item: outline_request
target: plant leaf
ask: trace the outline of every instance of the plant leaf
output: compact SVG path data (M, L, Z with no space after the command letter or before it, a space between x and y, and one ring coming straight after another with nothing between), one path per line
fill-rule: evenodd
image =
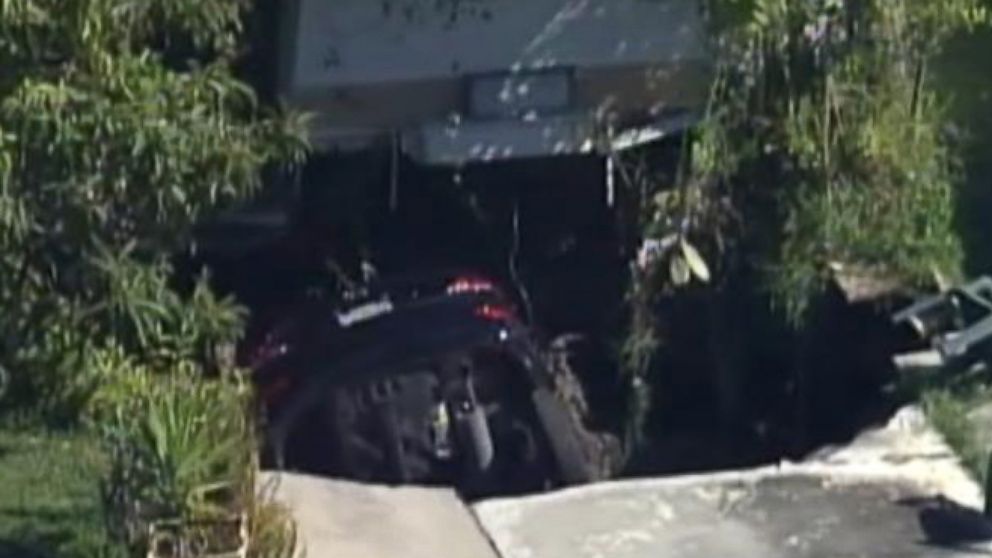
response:
M682 254L688 267L695 276L701 281L705 283L709 282L711 278L711 274L708 266L696 248L683 239L680 244Z
M677 254L674 253L670 261L670 271L672 282L677 286L683 286L687 284L691 281L691 271L685 260Z

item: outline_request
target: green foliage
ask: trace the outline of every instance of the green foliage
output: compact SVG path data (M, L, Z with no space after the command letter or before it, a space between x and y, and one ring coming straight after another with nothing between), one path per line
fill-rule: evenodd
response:
M103 284L95 284L100 295L92 304L77 311L66 305L57 312L44 315L30 339L13 353L17 369L3 403L10 410L24 411L19 402L30 402L30 413L51 423L70 424L88 407L90 398L105 384L115 381L122 370L135 365L164 373L172 370L205 372L217 363L216 351L220 346L234 342L241 331L245 311L231 300L218 298L208 287L206 277L200 279L189 296L182 296L169 287L170 266L163 261L141 263L124 254L101 254L94 264L102 273Z
M973 407L974 397L967 397L944 390L934 390L926 393L923 399L924 409L937 431L941 433L947 443L960 458L963 464L976 480L983 483L989 480L986 476L990 448L980 447L974 426L967 415Z
M98 302L87 313L107 316L108 333L121 344L140 352L143 362L163 370L181 367L187 362L203 361L214 345L235 342L247 312L231 299L220 299L210 290L207 276L201 277L188 297L181 296L167 284L173 268L163 260L146 263L134 260L127 251L119 254L101 253L94 263L102 272L106 283Z
M244 0L218 0L207 2L192 0L147 0L139 3L122 0L3 0L0 4L0 59L5 65L31 66L41 72L45 67L36 65L37 61L96 61L105 53L114 54L141 50L150 44L163 45L186 42L200 50L222 57L231 57L239 43L243 11L250 5Z
M660 383L657 371L650 370L656 351L665 349L656 332L681 326L656 313L658 302L688 286L723 305L719 297L746 298L766 294L794 330L800 330L838 270L855 270L901 288L925 287L958 277L964 260L958 211L963 177L959 148L949 131L945 98L929 76L928 67L941 53L951 37L988 23L984 0L925 2L910 0L708 0L703 3L711 37L713 83L701 123L687 134L677 176L630 180L646 242L666 247L633 273L630 323L621 354L625 369L638 381ZM749 325L731 311L705 316L711 338L719 344L722 330ZM722 393L738 390L719 353L714 358ZM647 410L634 406L632 422L642 421Z
M242 312L230 301L215 298L202 279L190 296L180 296L169 285L171 270L164 259L189 245L194 222L254 194L260 187L262 170L269 165L298 162L303 149L301 119L273 114L259 106L252 91L231 74L240 38L244 1L2 0L0 4L0 170L0 348L0 365L12 373L13 392L6 401L32 405L69 419L82 405L101 374L91 373L93 354L111 346L158 370L169 370L210 353L211 349L238 336Z
M120 369L91 399L89 414L109 462L102 482L104 515L113 541L130 548L133 555L143 555L152 542L149 532L166 533L177 543L216 549L238 548L242 536L248 537L247 555L254 558L293 558L297 547L295 524L287 511L258 491L256 445L252 394L248 385L236 374L225 374L208 381L195 369L167 374L155 373L132 362L118 361Z
M954 220L955 191L961 180L957 155L944 132L945 111L927 79L927 66L952 34L987 21L981 0L955 0L939 3L904 0L787 2L780 0L713 0L707 3L712 30L716 75L706 118L692 139L692 156L683 170L677 190L681 202L673 209L669 202L657 203L658 215L646 228L658 230L660 221L681 223L681 234L695 237L716 270L728 270L728 245L739 251L733 257L765 271L772 295L795 323L803 320L808 302L825 288L833 265L844 264L870 269L913 286L931 283L936 273L952 277L958 274L962 255Z
M94 392L118 370L117 359L122 358L117 350L98 347L72 326L72 322L52 318L48 327L14 354L19 365L0 408L10 414L18 413L22 418L32 422L42 420L52 425L70 425L77 421Z
M110 525L125 527L118 535L131 545L146 545L147 527L153 522L173 519L204 520L239 512L254 489L254 439L250 409L249 389L233 376L205 382L198 374L152 374L139 370L129 370L102 400L108 403L95 410L96 422L110 459L110 471L104 484ZM216 502L204 497L210 489L218 486L229 487L230 497Z
M642 442L650 409L651 387L647 380L660 344L658 337L653 308L652 291L646 287L649 280L645 273L635 269L631 290L628 296L631 313L629 326L619 350L621 370L627 375L629 381L627 422L625 435L627 447L634 447Z
M965 250L967 257L967 274L972 275L987 273L992 269L992 253L987 248L987 240L992 234L992 191L988 186L992 178L992 160L988 157L992 144L992 97L988 93L992 88L992 75L985 71L987 53L992 45L992 25L970 33L955 37L941 55L931 65L934 75L932 81L949 101L949 109L955 125L961 133L962 143L967 150L964 158L968 185L959 197L959 219L965 235Z
M2 403L7 410L28 411L69 424L86 415L100 436L109 461L105 481L108 525L142 556L149 522L173 517L186 521L226 514L254 514L254 434L247 387L216 360L218 347L237 340L245 312L232 301L213 295L204 276L187 293L175 290L169 257L189 247L194 223L257 193L267 166L299 163L304 149L301 118L267 111L231 71L239 51L246 0L0 0L0 219L0 367L11 374L10 388ZM205 371L218 378L205 382ZM251 517L252 529L262 520Z
M773 287L793 316L801 314L809 297L822 288L828 267L835 262L869 267L915 286L933 284L936 274L956 276L963 258L955 224L955 188L961 181L953 155L939 134L943 112L935 108L925 94L905 88L893 92L891 81L884 90L869 94L854 90L841 99L831 96L831 122L827 122L822 112L802 102L797 109L788 143L798 161L798 170L808 182L799 183L788 208L781 250L774 262ZM833 127L827 152L812 140L827 126Z

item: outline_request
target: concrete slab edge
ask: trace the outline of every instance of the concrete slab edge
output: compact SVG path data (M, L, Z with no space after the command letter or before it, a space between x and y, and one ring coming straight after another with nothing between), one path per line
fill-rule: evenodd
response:
M911 406L901 410L884 426L867 432L839 451L821 453L807 461L798 462L788 461L757 468L659 478L626 479L564 489L559 491L520 498L502 498L477 503L471 508L477 515L481 510L501 508L513 502L566 502L591 495L604 494L617 490L640 489L644 490L739 483L752 484L765 480L789 476L821 479L824 483L836 485L881 482L902 482L917 486L921 491L943 496L964 506L980 510L984 500L982 489L961 465L958 458L938 433L931 427L919 407Z

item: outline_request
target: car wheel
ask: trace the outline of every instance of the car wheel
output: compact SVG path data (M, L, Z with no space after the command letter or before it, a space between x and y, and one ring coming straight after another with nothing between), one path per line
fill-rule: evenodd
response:
M526 395L530 390L525 379L517 374L521 372L512 368L502 368L498 370L477 369L476 373L493 379L498 378L509 382L496 392L487 392L481 402L487 410L487 416L493 447L493 460L486 469L464 468L466 474L456 482L460 492L469 499L541 491L556 485L558 475L553 452L546 441L541 422L531 401Z

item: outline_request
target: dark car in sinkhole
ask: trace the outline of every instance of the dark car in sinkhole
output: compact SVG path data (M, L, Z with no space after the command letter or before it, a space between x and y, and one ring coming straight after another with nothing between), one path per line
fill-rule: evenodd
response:
M555 366L533 331L520 318L504 289L483 276L460 273L432 273L371 282L337 297L318 297L287 313L248 352L247 364L252 368L264 406L267 455L274 466L370 482L452 485L468 496L525 492L601 479L607 476L619 452L614 437L587 429L574 401L562 396L560 386L577 384L567 371Z

